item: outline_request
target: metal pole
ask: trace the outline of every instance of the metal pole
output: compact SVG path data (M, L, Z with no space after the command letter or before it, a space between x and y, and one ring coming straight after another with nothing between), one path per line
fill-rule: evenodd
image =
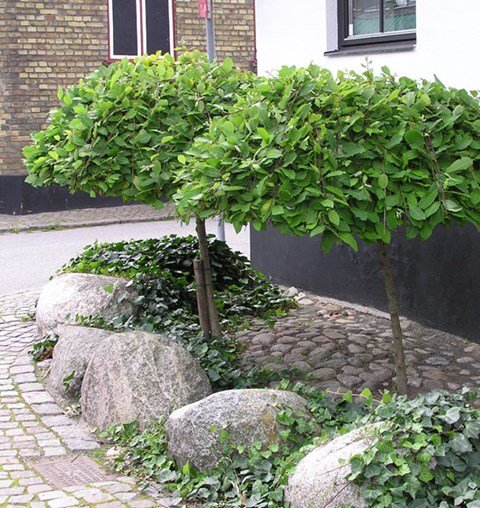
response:
M208 59L210 62L215 60L216 56L215 41L215 31L213 15L213 0L208 0L208 15L206 19L206 33L207 53ZM216 236L219 241L225 242L225 225L223 220L221 216L216 216L215 220L217 225L216 230Z

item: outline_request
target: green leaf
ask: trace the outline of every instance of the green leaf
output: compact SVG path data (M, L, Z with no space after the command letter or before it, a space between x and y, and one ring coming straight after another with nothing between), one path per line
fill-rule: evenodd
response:
M135 137L133 141L136 144L147 144L151 139L151 134L148 133L145 129L141 129L141 130Z
M427 217L426 216L422 209L417 206L414 206L410 205L409 208L409 213L411 218L417 221L421 221L425 219Z
M446 199L444 203L446 209L451 212L458 212L462 210L462 208L459 204L454 201L450 199Z
M472 167L473 163L473 160L469 157L461 157L463 158L459 159L450 165L445 171L447 173L454 173L466 170Z
M265 144L269 144L271 139L270 135L267 130L261 127L260 126L257 130L257 132L261 137L265 143Z
M328 213L328 217L331 223L337 226L340 224L340 217L336 211L334 210L330 210Z
M434 477L430 470L427 467L423 466L420 471L419 478L419 480L425 483L427 483L431 481Z
M425 147L425 142L423 134L418 130L410 130L405 133L405 139L409 145L413 148L420 149L424 149Z
M460 408L458 407L450 407L446 412L443 418L447 423L452 424L457 422L460 418Z
M388 176L385 174L381 174L378 178L378 184L380 188L385 189L387 188L389 180Z
M472 191L471 196L471 200L473 205L477 205L480 204L480 189L476 189Z
M351 233L344 232L340 232L339 231L338 236L340 240L348 245L356 252L358 251L358 245L355 239Z
M473 450L472 446L470 442L466 436L462 434L459 434L449 442L452 447L452 449L458 453L463 453L470 452Z

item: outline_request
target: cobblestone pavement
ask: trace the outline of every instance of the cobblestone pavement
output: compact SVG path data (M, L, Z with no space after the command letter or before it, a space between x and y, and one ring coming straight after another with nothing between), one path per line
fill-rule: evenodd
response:
M35 338L34 324L25 320L25 316L32 312L37 295L33 292L24 292L9 296L0 296L0 507L27 506L33 508L60 508L74 506L91 506L107 508L122 507L161 507L158 502L141 494L134 479L108 475L93 463L82 471L77 464L87 461L83 453L99 447L93 436L77 422L65 416L36 378L33 365L27 352ZM63 459L56 478L47 472L58 459ZM82 477L88 480L82 483Z
M161 507L160 501L148 498L140 492L134 479L109 475L96 465L98 477L92 476L92 465L88 481L80 473L76 464L86 459L85 453L100 446L92 435L78 422L66 416L38 381L28 351L35 339L35 326L25 318L33 311L37 293L25 292L0 297L0 507L20 506L53 508L73 506L130 507ZM273 329L258 321L252 322L250 328L237 334L238 340L246 344L249 361L278 370L293 367L298 368L298 379L307 380L322 389L359 391L368 385L373 391L391 387L393 375L393 363L391 355L391 334L387 316L381 312L362 309L291 289L299 302L298 308L276 322ZM480 346L449 334L426 328L404 318L405 342L411 393L442 388L456 390L463 386L476 387L480 380ZM58 460L62 461L57 470L61 481L49 472Z
M145 205L130 205L128 206L70 210L24 215L12 215L0 214L0 233L28 231L31 230L42 230L61 228L72 228L113 224L122 223L145 222L162 220L174 217L173 208L170 204L166 206L161 210L156 210L149 206Z
M392 354L392 336L387 315L378 311L355 310L354 306L337 303L306 293L298 293L296 297L300 304L299 308L275 323L273 329L260 322L252 323L250 329L237 334L238 339L246 345L248 353L256 364L278 370L297 367L299 380L307 380L320 388L335 391L352 390L355 394L367 386L373 391L383 390L392 386L394 369ZM440 331L427 328L402 318L410 390L412 394L438 389L456 390L464 386L477 387L480 383L480 345ZM290 288L291 293L295 295L296 289Z

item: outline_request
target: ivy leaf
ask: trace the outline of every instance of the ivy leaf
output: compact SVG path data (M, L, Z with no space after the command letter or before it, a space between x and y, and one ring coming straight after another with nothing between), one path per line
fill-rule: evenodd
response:
M470 442L465 435L461 434L458 434L457 436L450 441L451 447L452 445L453 450L459 453L469 452L473 449L471 444Z
M460 409L457 407L452 407L448 409L443 417L443 418L448 424L452 424L457 422L460 418Z

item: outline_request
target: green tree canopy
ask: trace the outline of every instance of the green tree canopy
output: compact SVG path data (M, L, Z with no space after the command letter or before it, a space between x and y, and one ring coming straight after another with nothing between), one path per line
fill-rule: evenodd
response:
M194 138L207 130L211 119L225 114L229 106L237 101L237 94L250 87L254 79L253 75L235 69L231 60L227 58L222 64L210 63L201 52L185 53L176 60L169 55L157 55L141 57L131 61L125 60L103 67L67 90L59 90L60 106L51 113L47 128L33 135L33 144L25 148L26 165L29 171L28 182L36 186L56 184L95 195L121 196L126 202L132 200L161 207L161 200L172 195L181 183L175 176L184 159L184 152L189 149Z
M177 195L179 207L185 214L194 209L204 218L220 213L237 227L252 222L256 229L262 229L269 223L285 232L300 235L322 235L322 247L328 251L336 240L357 249L357 237L370 242L390 242L391 232L401 226L407 226L407 235L429 238L435 226L452 222L480 224L480 174L480 103L476 95L463 90L448 89L439 82L417 81L403 77L397 80L386 68L380 76L372 73L340 73L335 77L327 70L313 65L305 69L283 68L277 77L264 79L241 100L234 114L214 121L207 135L198 138L191 149L188 164L189 181Z

